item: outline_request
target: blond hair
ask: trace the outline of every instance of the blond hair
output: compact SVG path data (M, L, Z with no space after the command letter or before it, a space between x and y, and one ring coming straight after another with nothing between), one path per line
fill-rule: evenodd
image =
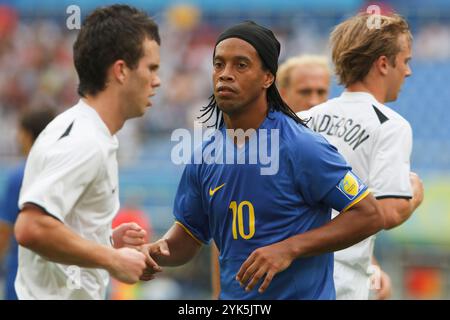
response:
M324 68L329 75L331 73L327 58L327 57L319 55L301 55L290 58L282 64L280 66L277 72L277 86L280 88L287 88L290 83L290 75L293 68L300 66L319 66Z
M337 25L331 33L330 40L332 51L332 58L335 68L335 72L338 77L339 83L346 87L364 79L369 72L374 62L381 56L386 56L391 64L395 67L395 58L401 49L399 45L399 35L406 34L410 42L413 40L406 20L400 16L395 14L390 16L378 15L360 14L349 19Z

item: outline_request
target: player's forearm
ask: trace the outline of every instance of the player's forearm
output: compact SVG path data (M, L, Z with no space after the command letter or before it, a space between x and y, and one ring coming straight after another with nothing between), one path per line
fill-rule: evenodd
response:
M109 267L112 263L113 248L91 242L73 234L71 231L67 232L67 230L55 230L48 233L44 238L34 244L30 245L29 248L49 260L58 263L70 265L75 265L87 268L98 268L109 269Z
M162 266L179 266L184 264L190 261L198 252L201 246L201 245L178 224L177 223L173 225L163 237L166 240L170 254L167 256L159 255L155 257L155 261Z
M414 197L408 201L408 205L401 209L397 210L397 223L392 227L395 227L402 224L411 217L412 214L418 206L418 201ZM390 228L385 228L388 229Z
M362 206L352 208L348 211L340 214L324 226L309 231L292 237L285 240L285 243L290 249L294 258L310 256L341 250L353 245L374 234L382 229L384 225L383 217L379 207L374 203L375 199L368 203L367 202Z
M411 171L410 176L411 184L413 192L413 196L410 200L404 199L384 199L380 200L383 206L384 211L386 215L387 224L385 229L390 229L395 227L405 222L412 214L422 202L424 197L424 189L423 184L418 175L412 172Z
M419 207L423 200L423 194L419 194L415 193L414 194L411 200L410 201L410 215Z
M184 246L180 243L174 243L171 239L167 239L170 252L170 256L158 256L155 260L159 265L164 266L179 266L183 265L187 263L194 258L200 248L197 245L196 247Z
M378 200L384 214L386 223L385 224L385 229L391 229L400 225L410 218L410 217L419 204L417 204L418 200L413 197L412 199L401 199L391 198Z
M394 226L397 226L403 223L410 218L413 213L421 203L423 198L419 198L415 193L412 198L408 201L408 205L405 209L401 210L403 209L398 210L398 223Z
M35 252L49 260L58 263L89 268L100 268L109 269L109 266L113 263L112 258L114 249L110 247L87 240L81 237L65 226L64 224L49 216L37 213L21 213L18 218L15 229L17 239L19 244Z

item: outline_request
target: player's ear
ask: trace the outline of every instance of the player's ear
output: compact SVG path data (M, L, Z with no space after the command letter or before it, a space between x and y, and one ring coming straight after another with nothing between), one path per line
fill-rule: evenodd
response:
M275 79L274 75L271 72L267 72L266 71L264 80L263 85L264 88L267 89L271 86Z
M385 55L378 57L378 58L374 63L375 66L378 71L381 75L386 76L388 72L389 60Z
M125 61L123 60L116 60L112 66L112 74L115 80L116 79L119 83L123 84L126 78L128 73L128 69Z

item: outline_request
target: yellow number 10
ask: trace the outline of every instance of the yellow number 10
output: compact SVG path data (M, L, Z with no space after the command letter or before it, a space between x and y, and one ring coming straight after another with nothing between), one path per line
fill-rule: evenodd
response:
M236 201L232 201L229 207L232 211L233 216L232 227L232 233L234 239L238 239L237 230L238 228L240 237L246 240L250 239L254 236L255 230L255 219L254 208L251 202L247 201L243 201L238 205ZM245 234L243 216L243 209L244 205L248 207L248 222L249 230L248 234Z

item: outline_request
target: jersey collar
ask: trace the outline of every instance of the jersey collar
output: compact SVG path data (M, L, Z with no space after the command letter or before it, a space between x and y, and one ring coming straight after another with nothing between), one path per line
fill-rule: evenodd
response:
M372 94L371 94L367 92L351 92L345 91L341 94L341 98L344 99L348 99L354 101L371 102L369 103L379 104L379 103Z
M86 103L83 99L79 99L78 105L89 117L104 134L110 139L114 142L117 140L115 135L111 135L111 133L105 123L101 118L97 111L92 107Z

